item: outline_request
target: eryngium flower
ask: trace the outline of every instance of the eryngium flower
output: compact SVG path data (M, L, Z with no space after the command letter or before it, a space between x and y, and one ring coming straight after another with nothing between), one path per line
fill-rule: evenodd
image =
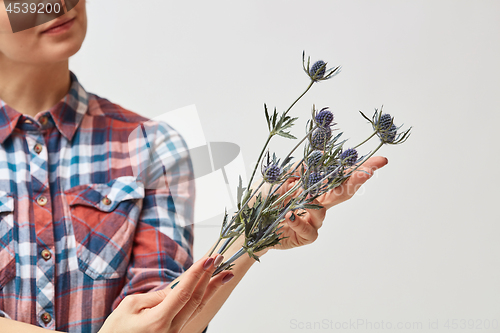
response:
M272 183L276 181L279 177L281 173L281 169L278 165L274 164L267 166L264 171L263 176L266 181L267 182Z
M342 163L348 166L351 166L355 164L358 158L358 154L356 150L357 149L351 148L348 149L342 152L342 153L340 156Z
M389 130L393 124L392 118L390 114L382 114L378 123L376 124L379 130L384 130L382 131Z
M334 117L332 112L328 110L324 109L323 109L316 115L315 119L317 123L320 127L326 127L330 125L333 120Z
M308 184L308 188L309 188L313 186L320 181L324 177L318 172L314 172L309 175Z
M314 150L310 155L307 161L308 166L312 168L318 165L319 162L323 156L323 155L322 151L318 150Z
M326 64L324 61L320 60L318 61L316 61L310 69L310 74L315 80L323 78L326 70Z
M320 127L315 130L312 134L311 145L314 149L318 149L320 150L324 149L331 136L331 131L330 127Z
M339 165L337 164L332 164L327 167L325 171L325 175L328 175L328 180L331 181L335 178L337 178L339 174Z
M397 132L397 127L393 124L390 128L390 129L379 134L380 138L383 143L392 143L395 139Z

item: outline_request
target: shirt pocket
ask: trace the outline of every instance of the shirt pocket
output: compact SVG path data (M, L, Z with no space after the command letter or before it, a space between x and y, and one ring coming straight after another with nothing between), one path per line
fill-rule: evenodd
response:
M135 177L127 176L118 178L106 184L99 184L79 185L64 192L69 206L76 244L76 253L78 261L79 269L89 276L96 280L121 278L125 275L130 257L137 221L140 213L144 196L144 188L142 183L136 181Z
M10 281L14 278L16 266L15 263L15 256L13 235L14 227L14 198L8 193L0 190L0 290Z

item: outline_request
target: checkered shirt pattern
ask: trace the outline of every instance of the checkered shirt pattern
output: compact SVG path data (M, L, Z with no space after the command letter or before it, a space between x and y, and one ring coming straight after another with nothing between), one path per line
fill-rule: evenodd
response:
M109 314L126 295L161 289L192 265L194 194L192 166L186 145L178 133L166 124L149 120L84 90L72 72L70 92L54 107L33 117L22 114L0 101L0 316L40 326L47 329L74 332L97 332Z

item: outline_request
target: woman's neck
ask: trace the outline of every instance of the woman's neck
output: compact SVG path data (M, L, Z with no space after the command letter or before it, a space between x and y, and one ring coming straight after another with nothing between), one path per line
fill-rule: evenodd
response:
M71 82L69 73L68 60L58 63L37 65L18 63L5 58L0 53L0 98L11 107L20 112L27 115L34 116L38 113L49 109L56 104L66 95L69 90Z

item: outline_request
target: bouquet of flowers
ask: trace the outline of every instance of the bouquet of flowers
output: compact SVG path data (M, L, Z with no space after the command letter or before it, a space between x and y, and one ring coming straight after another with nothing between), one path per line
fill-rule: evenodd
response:
M288 114L293 107L316 83L330 79L340 72L340 66L327 69L327 63L321 60L310 66L310 56L306 58L303 52L303 68L310 80L308 87L281 115L275 110L270 114L265 104L264 109L269 133L246 188L242 186L241 176L237 192L237 211L229 220L227 210L223 220L220 236L210 255L218 248L217 252L222 255L240 236L244 237L244 244L234 255L219 265L213 275L229 269L233 266L234 261L246 253L255 260L259 260L255 253L279 243L282 238L280 223L285 220L285 215L291 211L300 216L307 209L321 209L322 207L314 202L316 198L340 185L359 169L361 165L384 145L394 145L403 143L409 138L411 128L404 131L394 123L394 118L389 114L376 109L371 119L360 111L361 115L372 125L373 132L366 140L351 148L344 148L346 140L341 140L342 133L332 135L335 128L334 116L327 106L318 110L313 105L311 117L307 122L305 135L282 160L266 151L271 139L276 136L292 139L297 139L288 132L298 118L292 118ZM359 155L358 148L376 136L381 141L374 150L363 156ZM285 182L292 177L296 180L295 185L283 194L279 191ZM251 187L257 168L260 163L262 179L255 189ZM304 143L303 154L299 161L292 163L292 154ZM269 184L267 193L262 193L261 188L265 183Z

